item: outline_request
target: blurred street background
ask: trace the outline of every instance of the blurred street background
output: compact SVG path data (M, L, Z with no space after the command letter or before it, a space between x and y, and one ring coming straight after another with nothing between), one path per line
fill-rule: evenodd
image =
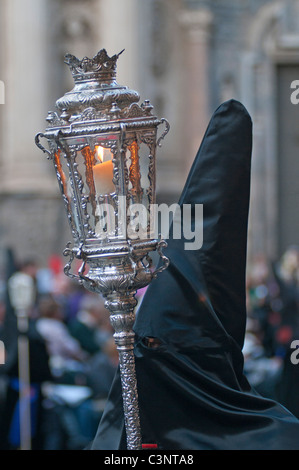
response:
M4 99L0 107L0 339L6 347L5 364L0 366L0 446L4 449L16 449L20 446L16 410L18 393L15 313L8 295L7 282L15 272L26 272L34 279L35 299L30 315L30 346L32 390L32 425L33 447L37 449L83 449L94 436L117 365L117 358L107 312L101 298L89 293L63 274L65 261L62 253L71 235L53 166L35 145L34 135L45 129L48 111L54 111L56 100L73 88L73 79L63 59L67 52L81 59L85 56L92 57L104 47L110 56L125 50L118 60L117 81L139 92L142 100L149 99L157 116L170 122L170 131L157 156L157 202L171 204L177 202L207 125L214 111L223 101L233 98L243 102L253 121L253 153L248 248L248 324L244 347L245 371L251 383L263 395L277 399L299 417L299 400L296 394L299 383L299 366L290 361L292 340L299 339L298 323L299 281L299 106L291 102L291 83L299 79L299 0L35 0L0 0L0 80L4 88Z

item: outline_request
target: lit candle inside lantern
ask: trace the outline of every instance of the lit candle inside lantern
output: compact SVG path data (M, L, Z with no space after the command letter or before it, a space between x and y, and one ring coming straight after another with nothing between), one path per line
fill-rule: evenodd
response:
M112 160L103 161L104 157L104 148L100 146L96 146L96 154L98 159L100 163L97 163L93 168L93 173L95 188L98 195L102 194L103 195L109 194L115 191L115 187L112 181L113 177L113 165Z

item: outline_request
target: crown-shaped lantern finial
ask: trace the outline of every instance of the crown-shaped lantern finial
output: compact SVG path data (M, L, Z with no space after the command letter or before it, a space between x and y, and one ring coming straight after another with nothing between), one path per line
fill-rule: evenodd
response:
M65 54L65 62L70 68L75 84L74 88L56 101L56 106L61 114L60 117L67 122L73 122L79 119L104 119L108 120L123 117L141 117L148 116L151 112L151 106L146 103L141 107L137 105L140 98L138 92L117 83L116 76L116 70L117 60L124 50L110 57L107 53L105 49L102 49L92 58L85 57L81 60L71 54ZM59 116L52 113L47 118L50 126L57 125L59 120Z
M76 83L88 80L95 80L99 79L103 84L103 82L110 83L116 78L116 64L118 57L123 53L124 49L119 53L111 57L109 57L105 49L101 49L92 59L87 57L85 57L81 60L71 54L65 54L65 63L69 66L75 82Z

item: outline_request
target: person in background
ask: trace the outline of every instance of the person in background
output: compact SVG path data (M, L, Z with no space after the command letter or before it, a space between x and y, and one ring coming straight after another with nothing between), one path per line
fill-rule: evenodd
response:
M36 328L40 335L44 338L50 358L50 364L52 371L55 376L60 375L62 372L71 368L73 369L74 363L77 363L80 369L80 363L86 358L86 354L82 349L78 341L70 334L68 329L63 320L63 312L59 304L53 296L49 295L40 299L38 305L38 310L39 316L36 321Z
M93 397L97 399L106 399L118 364L118 354L115 342L113 336L113 329L110 322L109 313L104 304L104 300L100 295L88 293L82 298L76 319L73 319L68 325L69 330L73 337L79 342L81 347L89 356L85 363L86 365L85 371L88 385L90 386L93 392Z
M101 351L103 343L112 336L112 327L109 320L109 311L105 308L103 299L100 295L86 293L81 300L76 318L72 319L68 324L68 328L71 334L80 344L82 349L91 355Z
M1 364L0 371L1 385L4 386L1 391L3 401L1 410L0 423L0 450L11 450L18 449L20 445L19 414L19 367L18 344L18 331L15 324L15 330L14 339L10 342L9 347L5 352L5 363ZM53 380L49 363L50 359L44 339L39 333L36 328L36 322L34 318L29 317L29 326L26 334L28 338L29 346L29 360L30 382L31 404L31 424L32 450L40 450L43 446L43 437L42 429L44 417L44 411L42 405L44 397L42 387L45 382ZM6 311L1 312L6 315Z

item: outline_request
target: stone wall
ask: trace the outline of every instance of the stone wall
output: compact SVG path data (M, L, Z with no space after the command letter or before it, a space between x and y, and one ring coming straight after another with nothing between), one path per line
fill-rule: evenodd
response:
M171 130L158 153L157 194L159 202L176 203L208 122L215 108L225 99L236 98L243 102L251 114L254 124L254 143L249 241L249 257L261 252L272 258L279 255L278 225L279 221L279 160L276 131L277 121L276 67L283 62L298 63L299 41L299 13L298 2L291 0L272 1L268 0L196 0L63 0L2 0L0 7L0 78L5 84L5 104L0 106L0 251L11 245L22 258L34 253L43 265L53 250L60 253L69 237L68 228L52 166L34 144L34 135L44 129L48 110L53 110L55 101L72 87L72 79L67 66L63 62L64 53L69 52L81 58L85 55L94 56L103 46L111 55L125 48L118 64L118 82L139 91L142 100L149 99L154 106L156 115L169 119Z

